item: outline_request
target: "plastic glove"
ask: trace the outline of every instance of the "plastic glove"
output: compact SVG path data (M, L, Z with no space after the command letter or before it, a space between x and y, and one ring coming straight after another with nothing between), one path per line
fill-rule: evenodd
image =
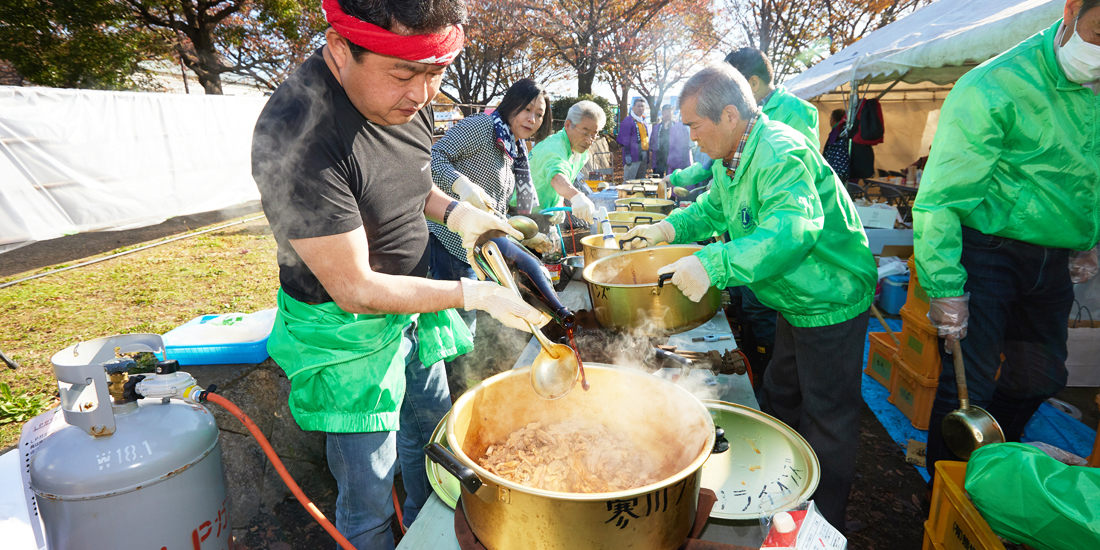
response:
M1097 248L1095 247L1087 251L1076 252L1070 256L1069 265L1071 280L1074 284L1082 284L1086 282L1094 276L1100 271L1100 265L1098 265L1098 259Z
M969 292L961 296L942 298L932 298L930 302L930 309L928 317L940 336L945 339L945 351L950 355L953 351L955 341L966 337L969 315L968 305L969 297Z
M450 215L447 221L447 228L462 236L462 246L467 249L472 249L479 237L487 231L499 230L519 240L523 238L522 233L510 226L506 220L476 208L466 202L459 202Z
M521 241L521 244L531 250L541 255L553 249L553 244L546 235L542 233L539 233L530 239Z
M452 189L458 196L460 201L466 202L478 209L492 213L493 211L490 205L494 202L484 189L470 181L466 176L459 174L458 177L452 185Z
M593 216L595 212L595 206L591 200L582 193L579 193L570 199L573 215L578 218L589 224L593 223Z
M691 254L657 270L658 275L673 273L671 283L677 286L686 297L694 302L699 302L712 285L710 278L699 258Z
M468 279L462 279L461 283L465 310L481 310L486 312L506 326L529 333L530 329L527 322L533 323L538 328L548 323L550 319L547 315L526 303L518 294L493 282Z
M548 221L549 225L557 225L561 224L565 221L566 215L566 211L555 211L548 216Z
M675 230L669 222L663 220L655 224L643 225L637 225L625 234L622 240L627 240L623 247L624 250L630 250L644 248L667 242L672 242L675 237ZM628 240L634 237L640 237L638 239Z

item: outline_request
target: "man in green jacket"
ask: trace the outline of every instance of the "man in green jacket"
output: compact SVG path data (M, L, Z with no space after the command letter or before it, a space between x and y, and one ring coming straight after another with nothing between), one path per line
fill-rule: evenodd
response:
M806 137L814 149L820 150L818 119L818 111L813 105L789 93L783 86L774 85L774 71L769 59L762 51L751 47L744 47L730 52L724 60L737 70L747 81L757 103L770 120L786 124ZM731 289L731 297L739 307L738 312L739 321L751 328L751 342L746 348L753 365L758 365L758 372L754 370L756 376L762 376L772 356L777 319L776 311L762 304L750 288ZM707 178L710 166L697 164L671 176L669 180L671 186L684 186L699 183Z
M761 113L744 78L727 64L715 64L697 73L685 84L679 100L683 119L703 151L714 159L712 189L689 207L675 212L657 224L636 227L624 236L633 249L665 242L690 243L728 232L731 240L707 245L701 251L660 269L658 273L674 273L671 281L690 299L698 301L710 287L748 286L766 306L779 311L775 354L759 395L762 410L790 425L806 438L821 460L822 472L815 500L826 519L843 532L845 509L854 472L860 408L864 340L878 272L861 225L847 192L815 147L797 132Z
M589 157L587 151L592 145L605 122L605 113L596 103L585 100L572 104L567 114L563 129L537 144L531 151L531 176L542 209L561 206L564 200L569 200L573 215L588 223L592 223L595 207L591 200L573 185ZM557 224L564 220L562 212L550 216L550 224Z
M466 249L484 232L497 229L521 238L503 219L452 199L432 184L430 167L433 117L429 103L437 92L446 66L461 50L465 4L460 0L393 0L365 6L363 2L325 0L324 7L329 24L325 45L304 62L272 95L256 123L252 151L253 173L277 244L280 284L277 315L267 350L291 380L289 405L296 422L304 430L326 432L326 457L338 485L335 526L358 549L386 550L394 547L390 524L395 509L390 494L398 461L406 493L404 523L410 525L431 493L422 448L451 404L442 362L470 350L470 334L452 308L482 309L510 327L526 330L527 321L544 324L548 319L509 290L486 280L436 281L427 278L428 217L461 235Z
M945 102L914 210L915 250L920 281L931 300L929 317L941 336L943 368L931 415L927 453L929 473L937 460L959 460L942 441L941 421L958 404L951 352L957 339L962 346L970 403L988 410L999 422L1008 441L1018 441L1028 420L1044 400L1058 393L1066 385L1067 325L1074 298L1072 282L1084 282L1096 269L1095 245L1100 237L1100 100L1096 94L1100 75L1100 0L1067 0L1063 20L968 73L959 80Z

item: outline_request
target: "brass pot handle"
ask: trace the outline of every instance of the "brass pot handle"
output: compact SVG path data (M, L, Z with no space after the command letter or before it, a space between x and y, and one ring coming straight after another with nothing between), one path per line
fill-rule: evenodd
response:
M657 284L658 288L663 288L666 281L670 281L673 277L674 273L666 273L658 275L658 282Z

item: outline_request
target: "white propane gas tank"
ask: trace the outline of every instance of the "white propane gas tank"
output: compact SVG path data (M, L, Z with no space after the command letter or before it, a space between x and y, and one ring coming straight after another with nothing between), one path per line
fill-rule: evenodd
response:
M231 546L230 524L217 426L212 414L201 405L167 397L112 404L106 368L121 369L114 350L164 352L159 335L125 335L83 342L56 354L52 359L61 388L62 408L68 426L47 438L31 460L29 475L50 550L228 550ZM191 377L160 364L148 383L171 392Z

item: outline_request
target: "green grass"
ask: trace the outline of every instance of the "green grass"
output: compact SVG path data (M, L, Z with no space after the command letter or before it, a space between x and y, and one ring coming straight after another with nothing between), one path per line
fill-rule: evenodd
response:
M29 393L30 400L41 396L55 402L57 387L50 359L54 353L81 341L117 334L149 332L162 334L200 315L253 311L274 307L279 275L275 257L276 245L265 220L261 219L94 264L0 289L0 349L23 366L17 371L0 366L0 383L9 384L13 401ZM17 443L22 423L17 421L0 425L0 449ZM0 283L57 268L52 267L1 279Z

